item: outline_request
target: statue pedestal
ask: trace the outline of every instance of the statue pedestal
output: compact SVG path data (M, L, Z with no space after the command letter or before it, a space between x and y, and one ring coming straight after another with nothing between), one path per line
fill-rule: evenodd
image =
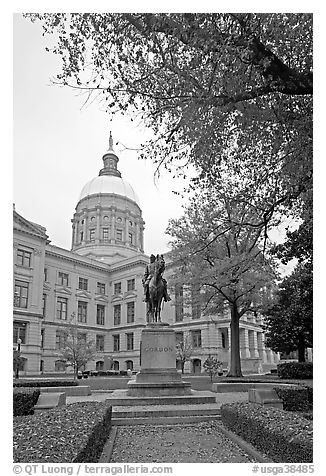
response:
M136 379L128 382L128 386L127 395L137 397L183 395L190 395L192 392L190 383L183 382L180 374L176 369L176 352L175 333L166 322L149 324L142 330L141 339L141 370L136 374Z

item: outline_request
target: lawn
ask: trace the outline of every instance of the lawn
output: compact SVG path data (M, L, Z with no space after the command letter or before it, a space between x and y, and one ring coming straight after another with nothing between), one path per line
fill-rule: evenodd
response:
M90 377L86 379L78 380L79 385L89 385L92 390L106 390L125 389L127 388L127 384L130 379L129 377ZM182 379L187 382L191 382L191 385L194 390L211 390L211 385L210 378L204 375L198 376L183 375ZM293 383L311 386L313 385L312 380L288 380L280 379L275 375L261 375L259 376L250 376L250 381L285 383ZM231 379L225 377L217 378L213 378L213 382L219 383L226 382L230 382ZM245 377L241 379L232 379L232 381L248 381L249 377Z

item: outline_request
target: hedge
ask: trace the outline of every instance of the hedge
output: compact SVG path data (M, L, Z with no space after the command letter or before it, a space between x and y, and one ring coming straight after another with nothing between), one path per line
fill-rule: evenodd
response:
M265 407L259 404L244 402L238 403L225 404L221 406L221 418L224 425L233 432L238 435L251 444L259 451L271 458L274 462L281 463L301 463L313 461L313 429L312 422L305 418L291 412L287 412L273 407Z
M36 405L38 398L40 394L40 389L24 388L15 388L13 391L13 415L18 416L29 415L34 413L34 406Z
M13 384L14 387L52 387L71 386L78 386L78 383L74 380L33 380L27 381L29 380L25 381L15 382Z
M85 402L67 405L44 411L39 411L37 415L29 416L14 417L13 434L14 443L13 458L15 463L94 463L98 462L111 427L111 417L112 407L104 402Z
M313 379L313 366L312 362L284 362L286 363L281 363L277 365L277 369L278 375L281 379Z
M287 411L293 411L308 412L312 410L312 387L300 387L293 388L277 387L273 387L279 397L283 402L283 409Z

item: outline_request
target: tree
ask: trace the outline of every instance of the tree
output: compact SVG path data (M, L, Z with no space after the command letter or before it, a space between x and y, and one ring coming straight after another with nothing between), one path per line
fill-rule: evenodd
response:
M56 82L86 93L86 103L94 94L112 116L117 112L127 112L152 129L154 137L141 146L140 155L151 158L159 167L163 165L170 169L174 163L179 169L186 164L193 164L200 175L214 183L217 172L222 162L229 161L226 152L236 143L239 157L247 157L248 166L255 168L261 177L277 165L281 171L279 181L283 191L281 202L291 209L302 200L312 185L312 99L313 85L312 62L312 15L304 13L238 13L153 13L57 14L27 14L32 21L41 20L45 34L57 39L52 51L62 57L62 71L57 75Z
M189 361L193 353L193 347L188 335L184 339L176 344L176 358L179 362L180 360L181 366L182 374L184 374L184 367L186 362Z
M79 370L83 368L87 363L95 357L96 353L96 348L93 340L87 340L86 334L81 333L80 329L76 325L71 322L68 327L65 333L66 338L65 341L65 345L61 352L63 360L66 362L66 365L72 365L74 372L74 378L77 378Z
M222 362L217 359L217 357L211 356L209 356L205 361L203 365L205 372L209 374L211 383L213 381L213 377L218 374L218 373L223 372L222 367Z
M305 362L305 351L307 347L312 347L313 339L313 290L312 267L311 263L300 263L295 269L290 276L286 277L279 286L279 290L276 294L274 305L264 311L265 316L266 345L276 352L280 352L289 353L293 351L298 351L298 358L299 362Z
M216 187L203 189L200 194L194 195L185 209L183 217L177 220L170 220L167 232L172 238L172 260L176 269L172 281L189 286L200 291L199 296L204 305L203 312L209 315L217 314L228 305L231 318L231 358L229 376L241 376L240 346L239 337L239 323L241 316L248 312L252 312L261 308L263 301L264 287L270 284L275 277L272 260L267 257L264 251L267 238L265 224L260 218L258 203L262 201L260 189L246 191L247 184L234 176L233 187L221 175Z

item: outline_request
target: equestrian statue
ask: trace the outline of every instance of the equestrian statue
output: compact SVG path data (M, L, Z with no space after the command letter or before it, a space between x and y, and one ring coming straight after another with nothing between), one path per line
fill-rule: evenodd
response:
M163 299L166 302L171 300L167 291L167 281L162 276L165 269L165 263L163 255L152 255L150 257L150 262L146 267L142 281L144 289L144 296L143 301L147 302L147 312L146 317L147 323L154 323L161 322L160 314L161 312L161 306Z

